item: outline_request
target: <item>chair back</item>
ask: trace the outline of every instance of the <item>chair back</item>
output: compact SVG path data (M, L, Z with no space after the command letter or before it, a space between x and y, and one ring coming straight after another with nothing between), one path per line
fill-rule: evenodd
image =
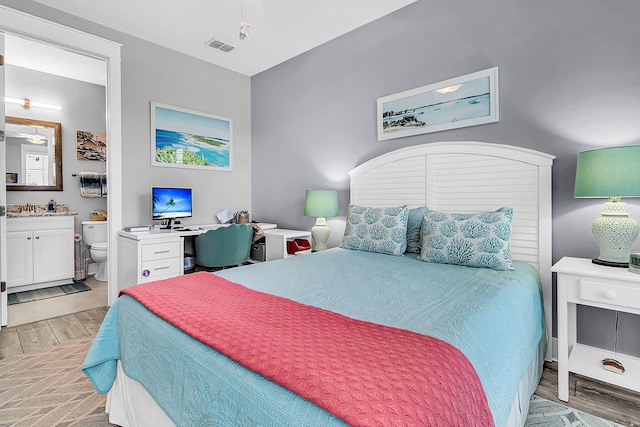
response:
M246 262L249 258L251 248L253 232L253 227L249 224L234 224L209 230L201 234L195 238L195 246L196 264L205 267L221 267L234 266Z

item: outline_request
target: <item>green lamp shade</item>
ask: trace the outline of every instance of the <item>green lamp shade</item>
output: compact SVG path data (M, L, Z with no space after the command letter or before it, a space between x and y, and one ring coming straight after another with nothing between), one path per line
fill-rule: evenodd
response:
M304 214L305 216L326 217L334 217L339 215L338 207L338 199L336 190L307 190L305 199Z
M578 154L574 197L611 197L640 196L640 146L623 146L585 151Z

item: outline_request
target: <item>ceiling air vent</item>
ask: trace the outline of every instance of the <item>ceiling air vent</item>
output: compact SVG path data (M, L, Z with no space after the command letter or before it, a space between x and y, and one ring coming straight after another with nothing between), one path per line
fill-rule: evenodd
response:
M225 43L221 41L214 38L205 43L211 47L227 53L233 50L234 46Z

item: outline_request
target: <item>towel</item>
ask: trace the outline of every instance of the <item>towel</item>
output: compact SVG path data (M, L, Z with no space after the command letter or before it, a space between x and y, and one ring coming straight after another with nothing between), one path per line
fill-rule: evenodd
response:
M80 192L82 197L93 198L98 197L102 197L101 174L96 172L80 172Z
M100 174L95 172L80 172L80 191L82 197L101 197L101 183Z
M107 181L107 174L105 173L101 173L103 174L100 174L101 195L103 197L107 197L108 192Z

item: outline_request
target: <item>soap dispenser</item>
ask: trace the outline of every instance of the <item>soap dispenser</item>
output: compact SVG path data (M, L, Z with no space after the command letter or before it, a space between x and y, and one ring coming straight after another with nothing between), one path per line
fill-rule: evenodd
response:
M48 211L52 212L56 210L56 203L54 199L52 198L51 198L48 204Z

